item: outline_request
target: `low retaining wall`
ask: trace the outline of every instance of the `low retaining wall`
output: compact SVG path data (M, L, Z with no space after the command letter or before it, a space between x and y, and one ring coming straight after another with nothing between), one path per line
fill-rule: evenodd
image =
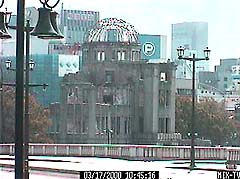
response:
M124 158L142 160L154 159L155 160L165 160L169 159L173 160L180 159L190 159L190 146L167 146L145 145L118 145L96 144L29 144L29 155L33 155L66 156L88 156L101 157ZM204 160L240 160L240 148L218 147L201 147L195 146L195 158ZM0 154L10 155L14 155L14 144L0 144Z

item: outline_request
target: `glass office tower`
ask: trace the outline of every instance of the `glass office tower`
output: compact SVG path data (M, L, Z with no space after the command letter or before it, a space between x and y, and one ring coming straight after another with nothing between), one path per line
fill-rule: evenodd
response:
M63 7L62 7L60 15L60 28L63 33L65 38L65 42L69 44L78 43L82 44L84 42L86 33L89 30L94 27L99 20L99 12L93 11L70 10L63 9Z
M177 47L182 46L186 48L185 55L187 56L191 56L194 52L198 58L204 57L204 55L203 51L208 45L208 23L206 22L184 22L182 23L172 24L172 30L171 51L171 56L172 60L177 62L178 66L176 74L177 78L181 78L190 79L192 76L192 71L191 62L177 59ZM196 72L203 71L208 71L209 69L209 62L207 61L203 61L199 62L196 62Z
M62 79L65 74L71 73L75 73L79 70L80 56L76 55L50 55L46 54L38 55L31 55L30 58L34 60L35 64L33 71L30 71L30 83L35 84L48 84L47 88L43 90L43 87L30 87L30 93L34 95L37 99L40 104L47 106L52 103L59 102L60 96L60 84ZM4 81L15 83L15 71L10 71L4 70ZM15 56L6 56L1 60L5 61L8 59L12 61L12 68L15 68L16 60Z

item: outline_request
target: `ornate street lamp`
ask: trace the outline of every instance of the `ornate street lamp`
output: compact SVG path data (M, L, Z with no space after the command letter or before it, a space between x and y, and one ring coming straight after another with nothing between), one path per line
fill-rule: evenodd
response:
M28 129L23 129L25 128L23 124L24 118L24 86L26 87L26 96L28 96L28 88L29 54L29 39L30 33L40 38L48 37L46 39L59 39L64 37L54 30L52 22L50 15L52 11L52 8L56 7L60 0L58 0L53 7L48 4L49 0L38 0L43 4L43 8L38 9L39 13L39 17L37 25L32 32L29 23L29 19L27 22L27 27L25 27L25 0L17 0L17 17L16 32L17 30L16 39L16 86L15 117L15 179L29 178L28 169L28 139L24 140L23 136L25 136L24 133L28 136ZM12 38L7 29L8 25L6 22L7 17L7 13L3 12L0 12L0 39L7 39ZM24 33L26 30L26 80L24 85L24 52L25 47L24 40ZM26 114L29 113L25 111L25 115L26 125L28 125L28 121L26 119ZM5 0L1 0L0 9L3 5ZM24 151L24 142L26 147L25 152Z
M209 60L210 52L212 50L208 49L208 48L207 46L204 50L204 55L206 60Z
M9 59L5 61L6 69L9 70L11 69L11 62L12 64L11 59L10 61Z
M194 53L193 56L194 57L185 57L184 55L184 51L185 51L184 47L180 46L178 49L177 47L178 59L180 59L192 61L193 66L192 75L192 109L191 126L191 135L190 133L191 139L191 159L190 170L194 169L195 165L195 151L194 147L195 143L195 62L198 61L205 60L209 60L210 51L207 46L204 50L204 54L205 58L196 58Z
M31 59L29 62L29 70L33 71L31 70L33 70L35 66L35 62Z
M177 48L178 58L182 58L184 55L184 49L185 51L184 47L181 46Z
M9 59L5 61L5 65L7 70L17 71L16 70L15 68L12 68L12 61ZM31 59L28 64L29 64L29 70L32 71L33 71L33 70L35 66L35 61L34 63L33 59ZM26 69L25 70L26 72Z

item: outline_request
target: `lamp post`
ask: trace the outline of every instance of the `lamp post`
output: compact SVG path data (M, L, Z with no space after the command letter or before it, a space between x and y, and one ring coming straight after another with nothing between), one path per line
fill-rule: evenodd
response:
M25 112L24 131L24 159L25 165L24 169L25 169L24 173L25 177L23 178L28 179L29 177L29 165L28 158L29 140L29 87L35 87L42 86L44 90L48 85L46 84L29 84L29 71L32 71L35 65L34 61L33 60L29 60L29 48L26 48L26 62L24 71L25 71ZM11 62L12 61L8 60L4 63L6 63L6 66L7 70L17 71L15 70L17 69L11 68ZM28 30L28 35L26 35L27 42L26 43L26 47L29 47L29 32ZM15 84L5 83L1 84L3 85L12 86L16 86ZM27 27L31 27L28 25L30 25L28 21L27 22Z
M25 21L25 0L17 0L17 12L16 47L16 90L15 113L15 179L21 179L29 176L24 175L24 170L28 172L28 168L25 170L24 166L25 162L24 147L23 143L24 141L23 137L26 132L24 125L24 47L25 49L24 43ZM48 5L49 0L38 0L43 4L43 8L38 8L39 14L39 18L36 26L30 34L38 37L44 39L60 39L64 37L58 32L60 32L56 25L56 13L51 10L56 7L60 0L59 0L52 6ZM7 30L8 23L7 25L6 20L7 13L3 12L0 12L0 39L8 39L12 37ZM0 8L4 5L4 0L1 0ZM29 85L25 85L26 87Z
M106 104L106 105L108 109L107 112L108 110L107 114L106 123L106 127L107 139L107 143L110 144L112 143L111 140L112 129L111 128L111 104Z
M33 60L31 59L30 61L30 55L29 51L30 47L30 32L31 28L30 25L29 20L27 20L26 27L26 57L25 70L24 68L25 74L25 112L24 131L24 154L25 158L24 163L25 163L24 168L25 169L24 173L25 177L23 178L28 179L29 177L29 163L28 159L29 139L29 87L35 87L42 86L44 90L49 85L45 84L29 84L29 71L32 71L34 68L35 64ZM16 69L11 67L11 60L8 59L5 63L6 63L6 67L8 71L9 70L16 71ZM9 84L5 83L2 85L15 86L17 86L14 84Z
M33 70L34 64L35 63L30 62L29 58L30 40L30 30L31 30L30 26L30 22L31 21L27 20L26 27L26 57L25 70L26 68L25 77L25 86L26 84L25 91L25 113L24 130L25 128L24 135L24 146L25 164L25 179L28 179L29 177L29 164L28 160L29 138L29 71L30 69ZM31 64L31 68L30 66Z
M107 106L108 110L107 109L108 113L107 111L106 125L107 142L109 145L111 142L111 136L112 132L111 127L111 105L113 105L113 97L111 87L112 84L110 83L105 83L104 85L105 89L104 90L103 101L106 106Z
M3 65L1 61L0 71L1 75L0 79L0 83L1 99L1 122L0 120L1 132L0 136L1 138L1 142L5 143L6 142L5 139L4 134L5 136L5 119L3 115L3 105L4 107L3 100L3 86L16 86L16 84L10 83L4 83L3 81L4 79L3 75L4 77L3 69ZM7 70L11 70L16 71L16 69L12 69L11 66L11 61L9 59L5 62L6 68ZM30 70L32 70L34 66L34 62L32 60L28 62ZM42 84L45 86L47 86L47 84Z
M17 28L18 26L16 37L16 70L16 92L15 113L15 179L20 179L24 178L24 162L23 139L24 131L23 127L24 115L24 30L25 0L18 0L17 3Z
M0 123L1 129L0 128L1 132L0 136L1 138L1 142L4 143L5 143L4 133L5 129L5 121L3 115L3 73L2 62L1 60L0 73L1 71L1 76L0 80L1 84L0 84L1 100L1 119Z
M192 57L184 57L184 47L180 46L181 47L177 48L178 55L178 59L188 60L192 62L193 67L192 68L192 109L191 126L191 153L190 158L191 156L190 170L194 169L195 165L195 151L194 147L195 143L195 62L198 61L205 60L209 60L210 51L207 46L204 50L204 54L205 58L196 58L194 53Z

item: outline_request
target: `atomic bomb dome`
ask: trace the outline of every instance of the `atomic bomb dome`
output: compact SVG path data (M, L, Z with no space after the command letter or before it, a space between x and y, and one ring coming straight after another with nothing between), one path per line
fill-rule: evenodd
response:
M61 92L60 121L65 121L61 124L59 141L69 143L89 143L142 144L155 144L159 142L159 133L166 133L163 140L164 144L168 144L165 140L169 140L169 145L174 141L169 138L175 138L175 112L175 73L176 67L174 63L147 63L147 61L141 58L141 44L138 40L138 34L134 27L121 19L111 18L101 20L86 36L86 40L81 46L82 53L81 68L78 73L66 75L61 84L62 91ZM112 132L104 136L105 131L109 126ZM68 110L75 111L71 116L68 115ZM167 109L161 106L168 102ZM161 83L163 77L167 84ZM75 110L75 105L79 110Z
M97 23L96 28L91 29L88 33L87 36L87 42L122 42L135 43L139 43L138 40L138 33L135 29L134 26L121 19L113 18L106 18L101 20Z

